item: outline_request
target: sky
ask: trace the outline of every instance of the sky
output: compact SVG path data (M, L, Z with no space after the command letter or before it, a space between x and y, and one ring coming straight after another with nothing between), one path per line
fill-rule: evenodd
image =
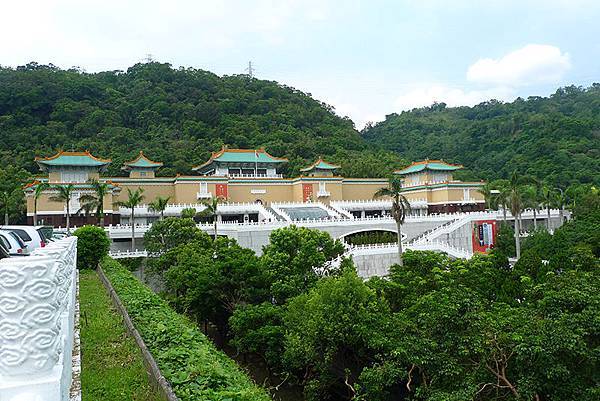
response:
M208 70L221 75L245 73L251 60L256 78L276 81L311 94L317 99L334 106L337 114L350 117L360 130L367 122L381 121L389 114L444 101L450 106L473 105L491 99L511 101L517 97L548 96L559 87L573 84L587 86L600 81L600 1L594 0L447 0L369 0L163 0L2 0L0 19L0 65L13 67L34 61L66 68L77 66L89 72L123 70L150 57L157 61Z

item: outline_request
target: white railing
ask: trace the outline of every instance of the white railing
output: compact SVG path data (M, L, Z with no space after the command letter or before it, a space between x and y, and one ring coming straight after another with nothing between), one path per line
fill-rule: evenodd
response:
M69 401L72 379L74 338L77 300L76 296L77 282L76 260L77 256L77 237L69 237L49 244L45 247L37 249L28 257L10 258L0 260L0 400L28 400Z
M118 250L110 251L108 255L115 259L126 258L148 257L148 252L145 250L137 250L137 249L133 251L129 250Z
M228 177L235 178L283 178L283 174L227 174Z
M299 226L316 227L327 225L365 225L396 224L391 216L379 216L359 218L339 218L307 219L294 221L281 209L271 206L275 212L283 217L288 221L277 221L273 215L271 221L267 219L255 222L247 222L225 221L219 222L218 226L222 228L231 229L256 227L271 228L277 228L294 224ZM485 212L463 212L422 215L411 215L406 217L405 223L426 222L440 222L440 224L457 221L465 218L469 219L458 224L462 225L469 221L478 220L501 220L503 215L502 211L487 211ZM111 225L105 228L112 235L119 233L130 235L131 227L128 223L118 225ZM432 234L428 241L433 240L448 231L448 226L440 226L426 234ZM141 234L151 227L151 224L137 224L135 233ZM201 223L196 226L202 229L212 229L212 223ZM533 211L523 211L522 218L529 219L533 217ZM538 212L536 217L540 220L547 218L547 213ZM551 218L556 218L560 211L556 209L551 209ZM298 205L320 205L325 208L323 204L313 203L302 203ZM429 242L421 237L413 242ZM511 213L507 213L507 218L512 219ZM265 213L273 214L265 209ZM565 217L569 216L565 210ZM58 227L57 232L62 230ZM292 203L283 205L294 205ZM77 228L72 226L72 230ZM258 204L250 204L255 206Z

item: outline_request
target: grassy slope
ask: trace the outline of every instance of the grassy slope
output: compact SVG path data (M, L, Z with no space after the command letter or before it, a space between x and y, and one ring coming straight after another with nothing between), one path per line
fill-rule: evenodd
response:
M142 363L141 355L133 339L126 334L124 325L120 316L114 308L108 295L98 277L95 271L82 271L80 277L81 338L82 362L82 395L83 401L158 400L159 398L150 385L146 371Z

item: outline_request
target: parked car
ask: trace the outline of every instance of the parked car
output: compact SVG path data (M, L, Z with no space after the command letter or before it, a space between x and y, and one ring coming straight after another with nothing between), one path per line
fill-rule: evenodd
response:
M23 256L28 254L29 250L27 249L27 245L22 241L18 235L12 232L8 231L0 231L0 242L7 250L10 256Z
M3 240L0 239L0 259L2 259L9 258L10 256L8 249L6 248L4 243Z
M21 226L14 225L10 226L4 226L0 227L0 231L12 232L19 236L23 242L27 245L27 254L36 249L40 247L45 247L48 242L43 232L42 227L30 226Z

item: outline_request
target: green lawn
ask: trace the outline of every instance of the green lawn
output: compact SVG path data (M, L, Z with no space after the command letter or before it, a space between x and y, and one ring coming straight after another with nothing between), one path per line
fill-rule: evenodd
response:
M128 336L121 317L113 306L107 293L95 271L80 271L80 282L81 339L82 371L81 375L82 387L82 401L118 401L123 400L152 401L161 399L155 390L151 387L147 373L143 365L141 354L132 337Z

